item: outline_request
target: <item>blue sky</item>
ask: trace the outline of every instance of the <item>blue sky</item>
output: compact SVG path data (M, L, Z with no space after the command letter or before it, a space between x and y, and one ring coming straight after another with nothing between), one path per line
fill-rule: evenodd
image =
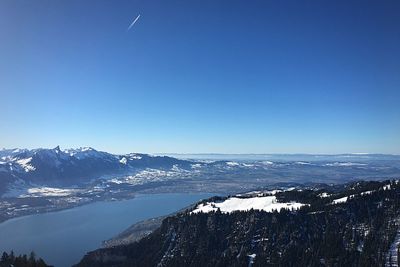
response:
M0 99L2 114L0 128L0 147L70 147L89 146L116 153L130 152L225 153L330 153L363 152L400 154L400 15L400 1L171 1L114 1L40 0L36 1L2 0L0 5ZM140 18L129 32L127 27L139 13Z

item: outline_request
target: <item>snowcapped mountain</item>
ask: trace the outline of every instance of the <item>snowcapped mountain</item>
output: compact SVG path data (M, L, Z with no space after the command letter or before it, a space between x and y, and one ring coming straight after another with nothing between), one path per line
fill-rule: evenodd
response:
M158 156L136 153L117 155L96 150L89 147L61 150L58 146L52 149L6 149L0 150L0 197L8 192L23 189L42 187L66 188L72 186L82 187L93 186L103 180L107 180L110 186L137 186L152 183L154 187L163 183L179 180L179 186L198 189L207 187L207 190L239 191L247 189L256 188L261 184L281 182L315 182L334 183L359 179L377 179L398 178L400 173L400 156L392 155L368 155L368 158L357 158L349 157L339 158L335 155L320 158L316 155L319 160L308 160L290 155L277 155L249 160L231 159L224 160L177 158L162 155ZM315 156L309 155L310 159Z
M14 181L21 180L28 183L33 183L53 185L69 185L83 183L105 175L111 175L124 174L137 169L153 168L162 169L170 169L175 166L183 169L191 167L190 162L185 160L181 160L165 156L155 156L133 153L125 155L114 155L106 152L98 151L89 147L62 150L58 146L52 149L6 149L0 150L0 192L4 192L8 184Z

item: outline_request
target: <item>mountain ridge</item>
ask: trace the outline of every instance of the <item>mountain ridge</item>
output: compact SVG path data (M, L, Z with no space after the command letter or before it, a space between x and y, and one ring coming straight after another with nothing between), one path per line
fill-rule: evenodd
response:
M221 210L216 210L194 213L192 209L164 219L159 227L150 234L129 244L99 249L88 253L76 266L83 267L100 266L105 267L116 266L381 266L397 257L397 251L392 249L399 235L399 225L400 189L399 180L378 182L361 182L346 184L340 191L331 191L327 188L314 190L289 190L275 193L279 202L295 201L309 204L297 210L266 211L254 209L243 211L239 210L226 213ZM230 197L212 198L199 202L195 208L205 203L223 203ZM243 198L260 198L274 193L264 191L262 196L255 192ZM334 201L346 197L345 201L336 202Z
M0 176L2 183L0 181L0 191L6 189L7 185L13 181L20 180L27 183L36 183L50 185L65 186L88 182L93 179L98 178L104 175L115 175L130 172L135 169L148 168L156 167L160 169L172 168L175 165L181 168L189 168L189 162L185 160L181 160L165 156L154 156L146 154L136 153L131 153L123 155L116 155L86 147L75 149L68 149L62 150L58 146L52 149L9 149L0 151Z

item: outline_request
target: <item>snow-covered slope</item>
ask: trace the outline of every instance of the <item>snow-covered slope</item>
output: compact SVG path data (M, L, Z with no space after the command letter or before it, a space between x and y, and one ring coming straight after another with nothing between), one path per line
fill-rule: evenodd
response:
M208 202L204 204L200 204L191 212L196 213L201 212L205 213L219 210L224 213L228 213L236 211L247 211L252 209L257 210L262 210L268 212L278 211L278 212L282 209L296 210L305 205L301 203L293 202L282 203L278 202L276 196L254 196L256 197L241 198L235 197L231 197L221 202Z

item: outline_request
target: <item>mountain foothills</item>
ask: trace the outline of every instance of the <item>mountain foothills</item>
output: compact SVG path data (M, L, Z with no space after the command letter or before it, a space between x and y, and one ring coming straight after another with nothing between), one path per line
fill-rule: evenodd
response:
M201 202L185 211L164 219L158 228L139 240L135 239L129 243L101 249L88 253L76 267L113 266L385 266L398 266L398 248L400 237L400 184L398 180L390 180L382 182L361 182L332 186L325 185L269 191L264 190L226 197L215 197Z

